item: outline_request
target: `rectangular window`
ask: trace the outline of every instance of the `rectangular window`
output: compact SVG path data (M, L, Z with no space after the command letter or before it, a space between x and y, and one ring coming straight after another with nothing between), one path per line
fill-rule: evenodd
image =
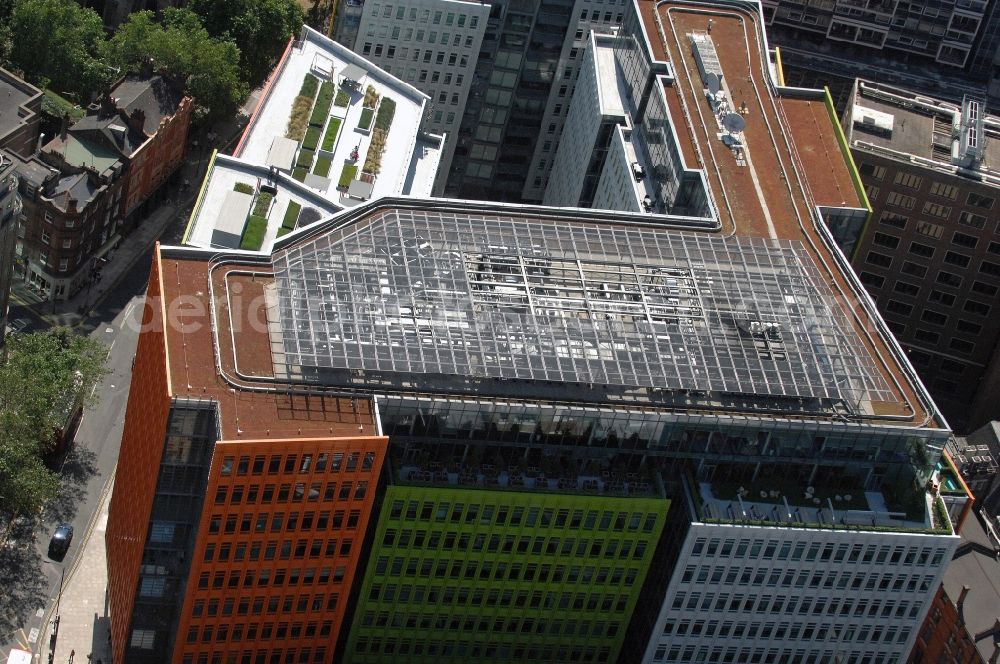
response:
M893 300L889 300L886 306L887 311L905 316L909 315L912 311L913 307L912 305L907 304Z
M923 214L944 220L947 220L951 212L951 207L929 201L925 201L922 211Z
M966 225L975 228L980 229L984 228L987 220L985 216L976 214L966 211L961 211L958 220L960 224Z
M898 192L890 192L886 198L886 204L894 207L898 207L903 209L912 210L915 204L915 197L905 195Z
M909 217L891 212L883 212L879 221L884 224L901 229L905 228Z
M922 182L922 177L902 171L897 171L894 179L894 183L911 189L918 189Z
M915 230L920 234L937 239L941 238L943 234L944 228L940 225L921 220L916 223Z
M919 292L919 286L903 281L897 281L893 289L894 291L905 295L916 296Z
M984 303L973 300L967 300L963 307L964 311L978 315L984 316L988 316L990 311L990 306Z
M968 266L971 260L970 256L951 251L947 251L944 257L944 262L953 265L964 268Z
M873 251L870 251L865 259L867 263L887 268L891 266L892 262L892 258L890 256Z
M925 310L921 316L921 320L936 325L945 325L947 321L947 316L938 312L930 310Z
M884 233L876 232L873 237L873 244L889 248L890 249L895 249L899 244L899 238L895 236L889 235Z
M930 246L916 242L910 242L909 252L918 256L929 258L933 256L934 252L934 248Z
M951 349L962 353L971 354L974 349L974 343L962 339L954 338L949 341L949 346Z
M963 279L958 275L942 270L937 275L936 281L941 284L957 288L961 286Z
M977 237L956 231L952 237L952 243L961 246L969 248L975 248L979 242ZM1000 253L1000 244L998 244L998 253ZM998 243L990 243L992 245Z
M901 268L901 272L910 275L922 278L926 275L927 267L907 261L904 262Z
M970 206L987 210L992 209L995 200L991 197L979 194L975 192L971 192L967 198L967 204Z
M861 271L859 277L862 283L866 286L876 289L881 288L885 281L884 277L867 272Z
M950 200L955 200L958 192L958 187L952 185L948 185L935 181L930 184L929 194Z

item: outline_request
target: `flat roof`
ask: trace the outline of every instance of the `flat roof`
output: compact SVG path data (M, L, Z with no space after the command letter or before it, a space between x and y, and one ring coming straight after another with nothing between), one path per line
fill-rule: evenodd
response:
M655 59L670 63L671 77L664 79L664 92L685 159L699 153L726 234L797 241L818 267L818 277L840 300L856 303L848 312L849 322L885 381L892 386L894 399L872 405L876 412L919 426L937 426L940 417L915 373L822 224L816 209L820 205L863 209L861 195L844 187L851 176L844 158L829 159L830 147L837 144L837 128L821 92L778 89L769 61L759 4L750 2L722 7L714 6L710 15L694 3L635 0ZM742 166L719 139L718 128L711 114L688 35L708 31L711 17L711 32L729 96L736 108L746 103L744 139L747 164ZM800 146L796 140L811 133L811 138ZM802 100L782 107L785 99ZM825 183L835 178L837 185ZM665 40L660 38L661 25Z
M303 184L280 172L274 173L266 167L223 155L217 155L210 163L200 196L192 212L185 238L185 244L205 248L238 248L238 242L234 245L219 242L219 233L240 236L253 196L233 191L236 184L243 184L257 190L261 185L273 187L277 191L267 216L268 222L261 251L269 252L282 227L290 202L300 207L296 228L310 224L340 212L342 208ZM247 198L237 209L234 202Z
M255 283L249 276L238 283L248 289L240 293L227 279L231 270L217 270L210 275L209 259L203 254L189 259L175 250L167 257L157 246L147 307L152 307L151 314L163 328L171 397L218 403L222 440L350 437L379 435L374 403L370 397L353 397L284 385L281 389L259 377L240 377L235 364L235 348L250 342L253 355L266 350L266 346L252 346L253 336L250 316L259 315L264 304L259 291L250 289ZM238 302L238 317L230 319L231 302ZM232 319L247 327L238 330L229 323ZM167 305L176 302L187 302L184 306Z
M681 232L669 233L622 224L577 222L529 216L396 209L376 211L357 221L275 252L273 259L286 375L307 377L315 369L359 369L389 373L434 374L579 384L593 383L664 390L692 390L844 402L846 410L865 415L870 401L887 402L894 398L801 243Z
M7 70L0 68L0 136L4 136L25 122L25 116L22 111L22 107L31 100L41 95L41 91L30 84L20 79Z
M420 126L428 97L417 89L387 73L348 49L304 25L299 39L289 48L234 154L248 163L265 164L274 138L285 135L293 102L298 94L307 74L312 74L322 81L329 80L337 85L344 74L359 70L363 71L362 86L356 91L344 90L350 94L348 107L331 105L330 116L340 123L334 144L329 152L331 165L326 189L319 192L341 206L356 205L358 201L345 197L336 187L345 164L354 163L361 170L365 163L373 131L359 129L364 111L365 90L370 85L382 99L395 101L395 110L380 163L380 168L373 185L373 198L411 193L406 188L411 162L417 158ZM356 148L360 157L356 160L350 158ZM420 144L420 153L428 149L428 144Z
M851 110L857 112L860 119L867 115L871 120L883 113L891 119L891 130L881 129L872 123L852 122L846 129L853 148L909 163L916 156L924 166L938 166L950 171L958 171L951 154L959 152L958 138L953 129L962 126L962 106L890 86L857 78L851 102ZM984 155L982 163L974 170L993 177L988 182L997 187L1000 183L1000 116L984 115ZM865 114L865 109L875 112Z

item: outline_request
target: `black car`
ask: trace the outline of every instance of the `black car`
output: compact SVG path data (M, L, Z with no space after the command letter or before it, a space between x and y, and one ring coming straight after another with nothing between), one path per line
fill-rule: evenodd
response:
M60 560L66 555L73 538L73 526L66 524L59 524L56 528L50 540L48 548L48 554L50 558Z

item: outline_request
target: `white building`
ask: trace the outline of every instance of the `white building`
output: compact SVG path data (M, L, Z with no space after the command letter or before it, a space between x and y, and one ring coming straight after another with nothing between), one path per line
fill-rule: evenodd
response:
M691 520L643 661L660 664L703 661L736 662L861 662L890 664L906 660L959 538L951 534L950 521L937 522L937 512L928 504L924 521L910 522L880 510L881 494L865 492L870 511L841 508L845 496L837 495L817 508L812 498L790 505L787 496L760 498L750 492L744 501L735 495L721 499L713 495L710 483L700 483L695 497L690 484L686 485L687 505L675 505L676 509L686 509Z
M442 153L442 137L424 132L421 127L428 96L311 28L304 27L299 39L285 57L231 157L216 156L210 164L185 235L185 242L194 246L268 251L278 237L365 201L388 196L431 196ZM287 136L293 107L308 78L314 78L315 95L306 132L301 139ZM267 218L262 244L244 242L252 212ZM267 193L266 204L260 203L260 192ZM319 111L324 94L328 108ZM381 143L374 140L379 132L385 132ZM379 128L380 117L385 127Z
M424 110L424 130L446 137L441 160L440 173L435 193L440 193L449 172L457 135L473 80L473 74L490 11L490 4L458 0L406 0L398 2L369 2L365 4L354 50L377 64L380 68L422 91L429 97Z

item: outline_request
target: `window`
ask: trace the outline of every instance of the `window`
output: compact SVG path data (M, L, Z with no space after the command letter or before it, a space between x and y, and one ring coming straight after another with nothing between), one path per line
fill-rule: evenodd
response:
M916 242L910 242L909 252L918 256L929 258L933 256L934 252L934 248L930 246Z
M954 295L937 290L932 290L927 298L931 302L941 303L946 306L952 306L956 299Z
M862 271L859 276L862 283L866 286L876 289L881 288L886 278L868 272Z
M967 203L969 206L987 210L992 209L995 200L991 197L972 192L967 196Z
M957 288L961 286L963 279L958 275L942 270L937 275L936 281L941 284Z
M885 307L887 311L905 316L909 315L912 311L913 307L912 305L907 304L893 300L889 300Z
M942 226L921 220L917 222L915 229L920 234L938 239L942 237L944 228Z
M967 312L983 316L987 316L990 311L990 306L984 303L973 300L967 300L962 308Z
M134 629L131 636L130 647L151 650L154 648L155 630L138 629Z
M51 240L51 236L49 231L47 229L43 228L41 232L41 240L43 244L49 245Z
M905 295L916 296L919 292L919 286L903 281L897 281L893 289L894 291Z
M886 204L889 205L909 210L913 209L915 202L914 197L905 195L897 192L890 192L886 198Z
M944 262L949 264L958 266L963 268L968 266L971 260L970 256L951 251L947 251L944 258Z
M907 261L904 261L900 272L920 278L924 277L928 269L924 266Z
M902 171L898 171L895 176L894 183L912 189L918 189L922 182L922 177Z
M952 243L958 245L969 248L975 248L979 242L977 237L956 231L952 237ZM998 244L998 253L1000 253L1000 244ZM991 243L991 246L996 244L998 243Z
M936 344L941 336L938 333L922 329L917 329L914 335L916 340L922 342L932 344Z
M945 220L950 216L951 211L951 207L928 201L926 201L922 209L923 214Z
M921 316L921 320L936 325L944 325L947 321L947 316L938 312L930 310L925 310Z
M961 333L971 334L975 335L980 333L982 329L981 325L966 320L960 319L956 325L956 330Z
M884 167L875 165L870 163L861 163L858 168L861 175L879 180L883 180L886 170Z
M995 296L998 291L998 287L978 281L974 281L971 290L988 296Z
M892 258L890 256L873 251L870 251L867 256L866 261L867 263L887 268L891 266L892 262Z
M929 194L950 200L956 200L958 189L956 186L943 184L935 181L936 182L931 182Z
M959 223L965 225L979 229L984 228L986 223L986 216L976 214L966 211L961 211L958 219Z
M975 344L966 340L954 338L949 341L949 347L953 350L963 353L970 354L973 352Z
M890 249L895 249L899 244L899 239L898 237L878 232L876 232L873 237L873 244L889 248Z
M1000 277L1000 264L994 263L993 262L984 260L980 266L979 271L984 274L992 276Z
M908 219L906 216L890 212L883 212L879 221L884 224L898 228L905 229Z

